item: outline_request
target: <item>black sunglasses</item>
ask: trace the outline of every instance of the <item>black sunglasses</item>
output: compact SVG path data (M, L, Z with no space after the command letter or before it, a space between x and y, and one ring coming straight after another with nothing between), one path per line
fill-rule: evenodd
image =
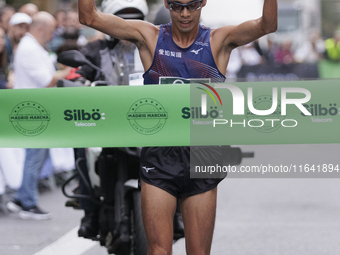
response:
M167 2L170 8L170 10L177 12L182 12L184 8L186 8L191 12L195 11L200 9L202 4L203 0L198 0L187 3L189 4L184 4L176 2L170 2L167 0Z

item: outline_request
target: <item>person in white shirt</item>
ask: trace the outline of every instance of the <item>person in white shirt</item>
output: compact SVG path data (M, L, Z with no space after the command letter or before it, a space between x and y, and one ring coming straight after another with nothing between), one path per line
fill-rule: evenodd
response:
M39 12L33 19L33 21L29 29L29 33L24 36L19 44L14 61L14 66L16 78L14 85L14 89L29 88L35 88L54 87L58 80L66 77L70 70L69 68L56 72L53 63L49 57L48 53L44 48L51 39L56 26L56 22L53 16L46 12Z
M70 69L67 68L58 72L55 71L52 61L49 57L47 51L43 48L52 38L54 29L56 28L56 21L53 16L46 12L39 12L34 17L28 33L22 39L19 44L14 60L14 68L15 76L14 89L42 88L55 86L58 80L66 77ZM29 219L42 220L51 218L51 214L40 209L37 204L37 183L41 169L49 153L49 149L26 149L26 154L23 173L23 178L21 186L16 194L14 199L7 204L7 208L13 212L20 212L19 216L24 219Z

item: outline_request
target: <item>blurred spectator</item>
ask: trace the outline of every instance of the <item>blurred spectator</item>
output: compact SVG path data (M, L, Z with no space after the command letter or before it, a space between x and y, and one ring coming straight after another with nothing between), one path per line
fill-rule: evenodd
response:
M10 87L7 87L7 78L8 66L7 57L5 49L5 32L3 28L0 28L0 89L5 89Z
M0 196L5 193L5 191L11 191L11 193L19 189L22 181L23 167L25 155L25 150L20 148L0 148ZM9 196L9 192L6 192Z
M33 17L37 12L38 14L39 9L38 8L35 4L29 3L24 5L19 8L18 12L27 14L28 15L31 17Z
M57 49L56 54L58 57L59 55L60 54L65 51L74 50L80 50L79 46L73 41L70 41L66 42L61 46ZM61 65L60 62L59 64Z
M28 32L29 26L32 22L32 18L26 14L22 13L15 13L11 18L9 22L9 26L7 35L6 36L6 41L5 46L7 55L8 63L12 63L13 59L13 55L20 41L24 35Z
M9 70L7 80L8 78L7 88L12 88L14 83L15 78L14 77L14 73L12 69L13 68L12 66L14 58L14 54L19 43L22 38L27 32L32 21L31 17L24 13L15 13L11 18L9 21L9 25L8 32L5 39L5 48L7 57L7 61L9 65Z
M0 9L0 27L2 27L5 31L5 33L7 33L9 25L9 21L12 16L14 15L15 11L15 9L11 6L7 5Z
M57 11L54 16L57 22L57 27L54 32L54 37L56 36L60 36L64 33L66 21L66 16L67 12L65 10L61 9Z
M340 59L340 30L339 30L335 32L334 33L333 38L327 39L325 42L325 46L326 50L325 54L327 59L335 61L339 61Z
M253 42L239 48L239 51L243 66L244 65L250 65L248 66L258 65L263 63L263 58L255 47L254 42Z
M68 27L75 27L79 29L80 29L82 25L81 25L79 21L78 12L71 10L72 11L68 11L66 17L66 21L65 26Z
M262 55L264 59L267 64L273 64L275 60L275 55L278 49L277 48L276 44L274 43L275 39L275 35L273 34L271 34L266 36L266 41L262 44L266 44L265 45L259 44L259 46L263 55Z
M103 37L101 33L94 29L86 26L84 26L79 22L79 18L78 13L77 11L72 10L67 12L66 16L65 25L65 29L69 28L70 27L77 28L79 31L79 36L77 42L78 46L82 47L86 45L89 41L93 41L97 38L98 38L102 39Z
M57 38L55 38L51 41L49 45L49 50L54 53L49 55L52 59L56 67L60 66L58 62L57 61L57 55L60 54L61 50L60 51L61 47L63 51L65 44L67 49L70 45L70 47L75 48L75 47L79 49L80 48L77 43L77 41L79 37L79 29L78 29L74 27L66 27L64 32L61 37Z
M87 39L84 35L83 33L84 28L81 23L80 25L79 19L78 12L71 10L73 11L68 11L66 17L66 21L65 25L66 29L71 27L79 29L79 36L77 40L78 47L79 46L83 46L87 43Z
M292 41L290 40L285 40L279 48L275 55L275 62L281 64L292 64L294 61L294 56L291 49L292 43Z
M63 43L55 52L56 56L58 57L62 52L72 50L80 50L77 44L76 43L72 41L70 41ZM56 61L56 63L55 64L58 70L62 70L66 68L66 66ZM66 79L76 71L76 69L72 69L69 74L66 78Z
M323 40L322 40L319 32L317 31L311 31L309 35L309 40L304 42L296 51L294 54L294 58L295 62L299 63L303 63L314 64L318 62L323 55L325 51L325 48Z
M66 68L56 73L54 66L45 49L46 44L52 39L53 33L56 26L56 21L53 16L45 12L38 12L33 18L29 31L20 42L14 60L14 67L16 79L15 78L14 89L42 88L55 86L58 80L66 77L70 69ZM7 203L8 209L13 212L20 212L19 216L24 219L28 219L43 220L51 218L51 214L40 209L37 203L38 199L37 184L40 172L49 153L49 149L26 149L26 153L23 174L23 178L21 186L13 200Z
M65 27L66 19L66 14L67 14L66 10L62 9L60 9L55 12L54 16L57 22L57 28L61 27Z
M48 46L48 49L52 52L56 52L58 48L62 46L64 42L64 40L63 35L65 31L66 17L66 11L62 9L59 9L54 15L55 18L57 22L57 26L55 30L54 29L53 37Z
M78 28L71 26L73 27L66 27L66 28L63 34L63 39L64 39L66 43L71 42L76 43L76 45L79 38L79 34L80 32Z

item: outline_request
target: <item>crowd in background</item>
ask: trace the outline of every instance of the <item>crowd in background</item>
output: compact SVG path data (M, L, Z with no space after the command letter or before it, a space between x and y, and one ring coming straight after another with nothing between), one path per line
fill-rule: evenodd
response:
M312 64L316 63L321 59L328 57L326 52L325 43L322 39L318 31L312 31L309 35L309 40L307 40L300 45L295 45L291 39L283 39L282 42L278 42L275 37L275 34L266 37L266 41L262 42L256 41L247 45L243 46L238 49L240 58L243 65L256 65L265 63L270 64L284 65L296 63L308 63ZM337 59L340 60L340 54Z
M301 42L297 42L292 39L282 37L278 38L277 34L272 34L251 43L233 50L227 71L227 78L235 78L238 74L238 78L245 78L245 73L238 73L242 68L248 70L255 70L248 67L265 66L271 71L279 73L286 73L289 66L291 71L296 71L298 66L304 65L305 73L299 73L297 79L309 78L310 72L315 71L319 73L313 78L339 78L338 69L340 62L340 31L335 31L333 38L323 39L319 31L313 29L308 34L305 41ZM320 63L326 63L331 63L324 68L320 67ZM325 72L326 68L331 69ZM265 71L262 67L261 72ZM331 73L330 77L327 76Z
M61 10L56 13L55 20L49 13L39 12L37 5L32 4L26 4L17 11L11 6L6 6L0 9L0 83L1 89L45 87L55 86L58 79L65 78L71 68L61 68L57 66L55 54L59 51L70 48L76 49L86 44L90 36L86 37L83 33L81 25L79 24L77 11L71 10ZM42 187L53 188L54 183L47 181L53 178L53 182L63 178L63 174L74 169L74 162L73 149L52 149L44 151L43 158L36 158L38 149L0 148L0 211L4 208L4 194L15 202L12 208L25 206L17 200L21 189L25 196L32 191L32 196L36 200L35 189L35 173L29 173L25 168L38 169L38 180ZM38 208L35 200L33 205L26 205L28 214L33 209L36 216L50 218L49 214ZM27 157L29 149L35 156ZM56 69L64 69L56 73ZM38 163L43 165L37 167ZM29 77L27 72L31 72Z
M16 12L11 6L6 6L0 9L0 31L3 30L3 40L0 49L3 62L2 69L3 74L1 88L7 89L43 88L56 86L57 80L65 78L75 70L57 63L57 55L67 50L83 50L100 41L109 44L115 42L106 38L104 34L81 25L79 21L76 9L59 10L53 15L39 10L36 5L30 3L23 6ZM7 209L12 212L18 212L20 217L24 219L31 219L42 220L51 218L51 214L38 207L37 182L47 179L56 179L53 175L58 174L57 179L66 179L70 174L62 175L75 168L74 150L70 148L32 149L0 148L0 209ZM128 48L124 43L120 44L116 41L115 46L115 52ZM116 60L121 60L120 55L125 59L126 50L116 55ZM130 67L121 63L121 65L112 65L124 70L122 66Z
M340 32L336 31L333 38L324 40L321 36L319 31L314 30L309 33L308 40L302 43L297 44L291 39L283 39L277 40L275 34L265 37L265 40L254 42L238 48L232 52L227 74L233 76L243 66L249 66L265 64L287 65L297 63L306 63L313 64L318 63L320 59L327 59L336 62L340 62ZM28 29L28 25L21 18L10 21L12 16L17 13L24 13L31 17L39 10L34 4L26 4L16 12L14 8L8 5L0 9L0 89L9 89L13 87L14 79L12 69L13 55L20 40ZM79 49L88 42L104 38L104 34L81 25L78 20L78 14L76 9L60 9L53 14L57 22L57 26L54 32L53 37L47 48L57 68L56 57L60 52L71 49Z
M7 5L0 9L0 89L9 89L13 88L14 79L13 72L13 55L15 52L20 40L28 30L29 24L29 19L21 14L25 14L30 17L31 17L39 11L37 6L33 4L26 4L17 11L11 6ZM88 42L104 37L104 35L92 29L83 26L79 23L77 10L73 9L66 10L62 9L55 12L54 16L57 22L57 25L54 31L52 39L46 48L54 62L56 65L56 54L69 49L79 49Z

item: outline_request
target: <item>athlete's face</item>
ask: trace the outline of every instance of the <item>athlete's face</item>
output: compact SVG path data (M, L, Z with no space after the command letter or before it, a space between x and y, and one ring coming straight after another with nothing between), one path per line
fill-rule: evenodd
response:
M200 18L201 12L201 8L205 6L207 0L201 0L203 1L195 0L164 0L166 8L170 10L170 14L173 26L175 26L180 32L184 33L188 33L198 26ZM181 6L182 3L186 6Z

